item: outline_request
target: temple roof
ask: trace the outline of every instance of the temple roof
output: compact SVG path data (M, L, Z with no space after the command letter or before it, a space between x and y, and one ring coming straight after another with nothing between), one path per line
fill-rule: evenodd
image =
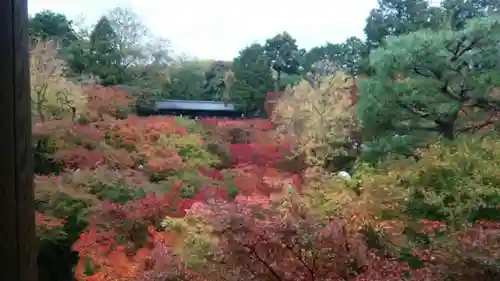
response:
M236 109L235 104L221 101L213 101L191 100L162 100L157 102L156 103L156 110L187 110L210 111L235 111Z

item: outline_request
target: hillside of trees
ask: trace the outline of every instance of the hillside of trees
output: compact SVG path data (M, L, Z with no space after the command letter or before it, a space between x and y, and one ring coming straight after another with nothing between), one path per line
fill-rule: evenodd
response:
M366 18L365 38L352 37L341 43L329 43L306 50L286 31L242 49L232 61L210 61L173 55L168 40L153 35L131 9L113 8L88 28L80 26L63 15L48 10L29 17L31 85L38 262L40 281L440 281L500 281L500 3L496 1L444 0L436 7L423 0L381 0ZM203 118L198 120L169 116L140 117L139 111L149 109L158 99L217 100L234 102L247 115L245 120Z

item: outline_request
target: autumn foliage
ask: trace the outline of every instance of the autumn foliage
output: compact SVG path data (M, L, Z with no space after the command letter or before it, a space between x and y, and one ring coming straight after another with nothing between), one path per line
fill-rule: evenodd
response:
M355 85L347 75L339 73L334 76L324 78L317 86L305 81L294 87L287 89L275 103L272 119L281 135L293 139L293 150L294 154L303 156L306 163L311 166L329 166L333 159L339 156L348 157L354 157L358 152L357 125L352 97L352 90L355 90Z
M441 143L421 151L420 161L403 160L389 163L376 168L360 165L352 181L343 181L323 170L314 176L311 167L326 159L315 148L334 155L340 151L350 151L340 144L345 141L355 123L348 122L352 114L346 100L339 97L328 102L343 101L337 108L322 108L332 114L324 117L340 122L331 128L317 120L299 120L296 112L318 116L314 91L300 84L296 90L305 95L289 93L275 109L281 110L281 124L262 119L239 120L205 119L194 121L162 116L142 118L127 113L132 99L121 89L89 86L83 89L87 99L77 119L54 116L35 119L34 140L36 167L37 231L41 241L70 241L79 258L74 270L77 281L225 281L250 281L273 280L279 281L404 280L493 280L498 277L500 228L495 221L500 198L498 188L500 149L494 136L460 140L453 146ZM308 134L283 134L284 130L302 122L311 122L306 128L329 129L336 133L327 139L312 131ZM296 157L297 150L322 159L318 162ZM312 101L292 113L290 102ZM349 89L337 85L336 95L345 92L349 101Z

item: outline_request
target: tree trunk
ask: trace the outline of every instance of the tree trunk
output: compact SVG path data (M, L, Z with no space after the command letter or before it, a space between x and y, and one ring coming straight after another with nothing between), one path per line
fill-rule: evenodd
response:
M438 124L440 131L441 135L445 138L449 140L454 140L455 138L455 123L453 122L439 122Z
M281 90L280 88L281 84L280 86L281 78L281 71L278 70L277 73L277 77L275 83L275 92L279 92Z

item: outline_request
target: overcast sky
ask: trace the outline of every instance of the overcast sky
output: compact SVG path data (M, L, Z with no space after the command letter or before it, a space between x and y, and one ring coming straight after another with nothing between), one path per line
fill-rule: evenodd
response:
M363 37L363 27L370 10L375 7L377 0L311 0L301 1L279 0L254 0L250 1L234 0L214 0L210 1L196 0L28 0L30 15L46 9L65 14L71 20L83 15L88 23L94 23L106 11L116 7L130 8L137 13L154 34L169 39L176 53L182 53L204 59L231 59L244 47L254 42L264 42L265 39L283 31L287 31L296 38L300 47L308 48L328 42L341 42L350 36Z

